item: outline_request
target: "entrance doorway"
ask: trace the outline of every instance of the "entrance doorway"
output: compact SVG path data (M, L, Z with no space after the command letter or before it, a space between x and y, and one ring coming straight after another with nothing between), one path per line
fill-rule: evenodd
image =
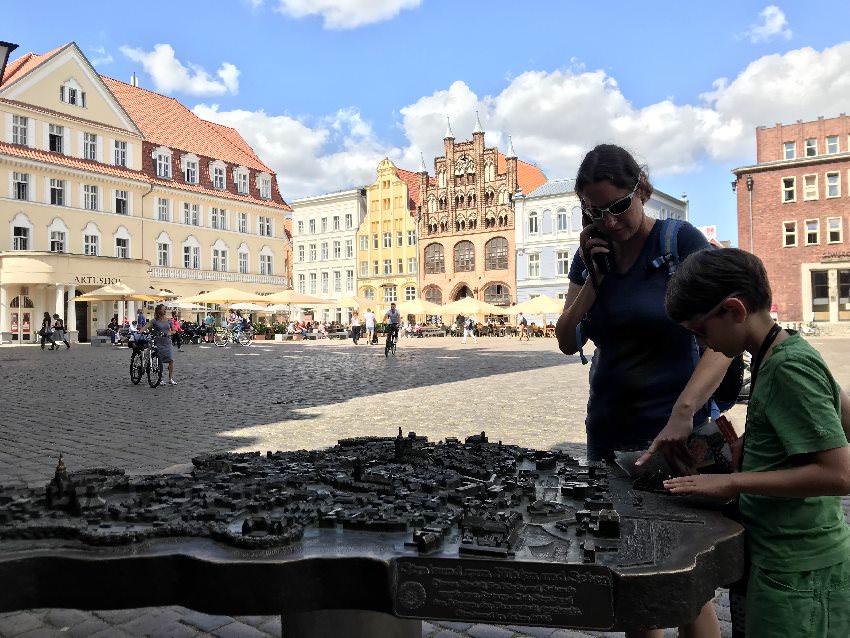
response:
M33 321L34 305L31 299L23 294L12 299L10 306L10 328L13 342L20 343L33 343Z
M468 297L474 297L473 291L467 286L464 286L458 290L453 301L456 301Z

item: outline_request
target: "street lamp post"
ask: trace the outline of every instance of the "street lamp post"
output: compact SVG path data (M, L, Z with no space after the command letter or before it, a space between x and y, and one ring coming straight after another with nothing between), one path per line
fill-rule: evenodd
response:
M8 42L0 41L0 82L2 80L8 60L10 53L16 49L18 45Z

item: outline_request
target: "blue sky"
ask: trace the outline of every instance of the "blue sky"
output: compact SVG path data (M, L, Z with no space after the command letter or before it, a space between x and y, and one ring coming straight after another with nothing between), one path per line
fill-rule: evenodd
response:
M135 70L143 87L173 96L204 117L236 127L265 161L278 171L281 192L289 199L372 182L378 161L387 155L403 168L417 170L421 151L430 167L441 148L448 113L457 139L470 137L477 109L490 144L505 149L510 134L519 157L539 165L550 179L572 177L583 154L597 142L616 142L636 152L660 190L690 198L692 220L696 225L717 224L719 237L736 240L736 215L729 168L754 162L754 127L849 112L850 44L846 29L850 16L850 3L828 0L814 3L716 2L614 2L601 9L599 3L555 1L343 0L241 0L188 3L149 1L145 3L83 2L42 1L38 6L51 20L33 19L31 4L6 3L0 38L20 44L17 53L46 51L75 40L101 73L126 81Z

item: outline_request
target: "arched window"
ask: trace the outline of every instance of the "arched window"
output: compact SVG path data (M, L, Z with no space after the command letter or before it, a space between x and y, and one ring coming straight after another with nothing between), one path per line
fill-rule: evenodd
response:
M547 209L542 212L541 234L552 234L552 211Z
M161 267L171 267L172 244L170 236L163 230L155 240L156 245L157 265Z
M427 203L427 210L430 214L436 212L437 208L437 202L435 196L429 196Z
M506 238L502 237L496 237L485 243L485 270L508 269L508 242Z
M228 270L228 262L229 252L227 244L221 239L217 239L213 245L211 251L211 256L212 270L224 272Z
M456 244L454 248L454 264L455 272L467 272L475 270L475 251L473 243L469 241L461 241Z
M425 297L426 301L440 305L442 304L442 293L441 289L435 286L430 286L425 291Z
M19 212L13 219L10 225L11 240L10 244L13 250L33 250L33 226L26 214Z
M559 233L563 232L567 232L570 230L569 221L569 215L565 209L559 209L557 212L557 224L556 228Z
M246 243L243 241L237 249L237 257L238 261L237 266L238 272L242 274L248 274L250 271L250 251Z
M84 228L82 232L83 248L83 254L91 256L97 256L101 254L101 233L97 225L93 222L89 222Z
M503 284L491 284L484 289L484 301L497 306L511 306L511 289Z
M539 231L538 219L538 215L536 211L529 212L528 221L528 235L537 235Z
M503 188L499 190L498 197L498 202L500 205L509 204L509 199L507 190Z
M274 275L274 254L272 249L265 244L260 251L259 260L259 271L261 275Z
M445 259L443 246L438 243L432 243L425 247L425 270L426 274L445 273Z
M484 172L485 178L485 182L493 181L495 178L495 170L493 162L489 159L485 164Z
M113 235L114 243L114 256L118 258L131 258L131 237L126 227L121 224Z
M190 269L201 269L201 255L200 244L196 237L190 234L182 244L182 262L183 268Z
M375 289L371 287L367 287L362 289L361 293L363 297L369 300L375 300Z
M572 210L571 230L574 232L581 232L583 227L582 222L582 211L580 206L575 206Z
M68 240L68 229L62 218L55 217L48 228L48 243L50 252L70 252Z
M446 172L444 168L439 171L438 176L438 186L442 188L445 188L447 184L446 176Z

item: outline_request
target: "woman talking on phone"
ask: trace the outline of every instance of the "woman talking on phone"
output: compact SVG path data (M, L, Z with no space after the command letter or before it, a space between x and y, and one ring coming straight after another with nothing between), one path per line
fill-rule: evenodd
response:
M587 452L590 460L613 460L614 450L671 450L682 447L695 426L708 419L704 406L723 377L731 360L711 350L695 362L693 337L682 327L667 318L664 303L669 271L664 256L662 230L672 220L658 221L645 214L644 205L654 191L646 172L627 151L617 145L598 145L584 157L576 178L575 190L580 199L586 225L580 236L580 248L572 261L564 310L555 327L560 350L569 356L577 352L589 338L596 347L590 371L590 392L586 416ZM719 637L719 627L712 603L707 603L693 623L680 629L680 636ZM679 260L708 246L705 237L687 221L679 227L675 237ZM630 631L627 636L662 636L661 630Z

